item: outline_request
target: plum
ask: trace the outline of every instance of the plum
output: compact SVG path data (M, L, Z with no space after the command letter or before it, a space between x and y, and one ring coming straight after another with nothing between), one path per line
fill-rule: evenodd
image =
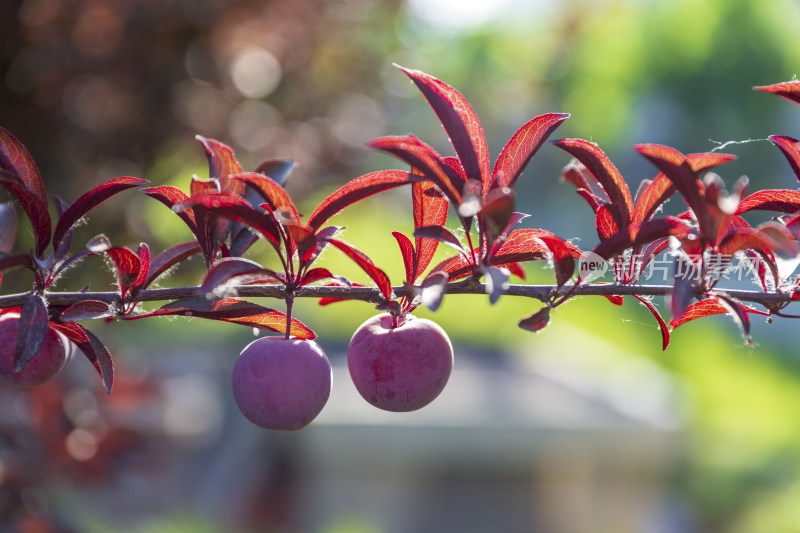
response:
M351 339L348 350L348 367L352 380L361 396L372 405L388 411L400 412L417 410L428 404L440 394L449 379L453 364L453 348L445 331L434 322L411 315L396 318L387 313L371 317L359 327Z
M13 384L26 387L30 387L42 384L53 378L64 366L72 350L72 343L62 334L53 329L48 327L43 344L24 369L18 372L14 370L14 357L19 327L20 318L18 314L8 313L0 317L0 377Z
M279 337L265 337L254 341L244 348L234 366L232 379L234 399L242 414L253 423L263 428L279 430L297 430L309 424L321 411L329 397L332 384L332 371L330 363L320 346L312 340L286 339Z

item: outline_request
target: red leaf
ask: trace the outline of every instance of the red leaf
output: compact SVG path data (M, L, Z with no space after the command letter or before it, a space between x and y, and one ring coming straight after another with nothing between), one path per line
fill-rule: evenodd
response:
M660 171L664 173L682 195L694 213L700 227L701 233L708 242L715 242L717 235L716 223L705 201L705 187L691 167L685 156L673 148L661 145L648 144L644 145L635 145L634 148L653 163Z
M152 312L129 318L136 319L154 316L170 315L201 318L228 322L276 332L285 334L287 317L285 313L242 300L234 299L210 300L203 297L190 297L171 302ZM297 319L292 318L289 335L298 339L310 340L316 337L313 331Z
M240 195L244 194L244 184L238 181L229 181L229 175L241 173L243 170L241 166L234 156L233 151L230 147L216 140L197 135L196 139L202 143L207 155L209 163L209 174L210 178L218 180L221 192Z
M728 313L732 311L730 307L725 305L718 297L712 297L690 304L680 316L672 319L669 324L672 330L692 320L708 316ZM769 313L755 309L737 302L742 307L745 312L767 316Z
M618 227L608 206L608 204L602 204L598 206L595 215L595 222L598 234L601 240L610 238L613 235L618 232Z
M642 192L637 198L634 209L633 222L642 222L650 219L661 205L669 199L676 190L671 180L661 172ZM735 156L728 154L709 152L705 153L688 154L685 158L695 173L702 174L720 165L735 160Z
M417 276L416 261L416 256L413 244L408 237L401 233L396 231L391 233L395 238L400 248L401 254L403 260L407 283L414 285Z
M195 241L190 241L175 245L165 250L156 256L151 262L148 277L142 288L145 288L161 275L181 261L201 251L199 244Z
M313 268L306 272L302 277L298 283L298 286L303 286L319 281L327 279L332 279L336 277L327 269L323 268Z
M719 302L729 309L731 315L736 323L737 323L747 345L753 346L754 344L751 339L750 330L751 332L751 322L748 313L748 308L739 302L723 295L718 295Z
M412 135L407 136L389 136L379 138L367 143L367 147L384 151L393 155L408 164L434 183L455 207L462 203L462 192L466 181L431 147Z
M668 326L655 306L647 299L638 295L633 296L648 309L653 315L658 323L662 336L662 350L666 350L670 341L670 332Z
M240 180L250 185L269 203L273 210L278 212L285 223L299 223L300 216L294 204L285 189L272 179L262 174L253 172L230 175L230 179L235 180Z
M557 240L562 242L573 258L579 258L582 252L577 247L548 231L540 229L521 229L512 231L506 241L492 256L491 264L496 265L514 262L546 259L549 249L545 244L546 240Z
M248 202L240 196L223 193L206 193L194 196L187 202L178 206L179 209L186 206L194 208L196 217L199 210L206 210L211 211L220 216L226 217L246 225L258 231L278 250L281 242L281 233L278 225L273 216L258 211Z
M492 188L512 187L522 173L529 162L544 142L561 123L568 118L570 114L556 113L548 113L537 117L522 126L511 138L502 150L493 169L492 180ZM484 188L484 198L488 191Z
M482 183L484 190L488 188L490 178L490 163L488 149L483 130L476 114L468 102L457 90L436 78L417 70L412 70L395 65L412 79L428 101L444 127L466 173L467 178L476 180Z
M800 190L774 189L766 189L757 191L741 200L735 214L739 215L745 212L755 210L761 210L778 211L786 213L794 213L800 209Z
M5 170L19 178L23 184L26 190L30 191L40 201L46 205L47 201L47 196L44 184L39 171L32 157L23 144L4 128L0 127L0 169Z
M693 229L685 222L672 216L661 219L650 220L640 223L635 223L623 228L611 237L600 242L593 251L604 259L609 259L634 246L643 245L664 237L671 236L686 237Z
M48 308L43 296L37 293L30 293L22 307L20 313L18 332L14 357L14 368L16 372L22 371L39 351L44 342L47 330L48 320Z
M343 228L338 226L329 226L320 230L316 231L315 237L316 243L314 250L309 253L305 257L301 259L301 266L305 268L311 265L316 259L328 243L328 239L335 236Z
M449 203L439 190L429 181L412 183L412 200L415 230L427 226L444 226L447 219ZM422 237L416 237L415 242L416 257L415 278L421 277L431 262L439 244L439 240ZM408 280L412 284L418 282L418 279Z
M594 143L580 139L563 139L553 144L566 151L579 160L596 178L608 195L611 202L611 209L618 226L623 227L630 223L633 209L633 203L629 189L618 170L599 147Z
M100 375L106 392L110 394L112 389L114 374L114 367L112 358L110 353L106 347L96 336L83 326L76 322L61 323L59 322L53 322L49 325L68 337L84 354Z
M34 193L27 189L21 180L14 175L9 174L4 170L0 170L0 185L2 185L14 196L30 221L34 234L36 255L41 256L50 242L51 234L51 219L46 201L42 200Z
M764 92L776 94L793 102L800 104L800 80L794 80L792 81L778 83L766 86L761 86L753 87L753 89Z
M393 170L385 170L368 173L350 181L323 200L308 219L308 227L315 232L328 220L347 206L377 193L402 185L411 183L410 175L407 171Z
M435 239L440 242L454 249L465 256L467 255L467 251L463 246L459 239L453 233L442 226L426 226L415 229L414 237Z
M486 247L491 248L496 239L499 237L508 226L514 216L515 199L513 190L506 188L492 190L487 196L478 214L482 223L481 230L484 234Z
M142 185L149 182L147 180L131 177L120 177L107 181L87 192L82 195L68 207L58 220L53 235L53 241L56 246L59 244L66 234L76 223L92 209L115 194L132 187Z
M7 255L0 252L0 272L13 268L20 267L29 268L33 268L33 263L30 254L21 254Z
M738 251L750 249L757 250L769 250L783 256L793 257L798 251L797 242L786 227L776 222L767 222L754 229L747 226L738 226L732 229L721 242L719 246L720 254L731 255Z
M800 180L800 142L796 139L785 136L772 135L768 139L781 150L789 163L799 182Z
M544 307L518 323L519 327L528 331L535 332L541 331L549 324L550 314L550 307Z
M392 288L388 277L383 270L379 268L362 252L345 242L334 238L329 238L327 241L343 252L360 266L376 284L386 300L392 299Z
M165 205L171 210L177 205L183 204L189 200L189 196L179 189L172 186L158 186L154 187L140 189L141 192L159 201ZM175 212L189 227L193 234L197 233L196 223L192 209L188 208Z

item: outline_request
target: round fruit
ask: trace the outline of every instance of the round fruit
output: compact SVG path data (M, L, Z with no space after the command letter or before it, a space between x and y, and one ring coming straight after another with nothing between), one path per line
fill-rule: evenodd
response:
M348 365L351 377L358 391L368 403L385 410L399 412L416 410L428 404L440 394L449 379L453 363L453 348L445 331L433 321L408 315L395 321L390 314L386 313L371 318L364 322L353 335L348 350Z
M13 384L29 387L41 384L51 379L63 368L71 351L72 343L62 334L51 328L47 329L43 344L24 369L18 372L14 370L14 358L20 318L18 314L9 313L0 317L0 377Z
M310 423L320 412L329 398L332 384L332 369L327 357L318 344L311 340L285 339L281 337L264 337L250 343L241 353L233 369L233 394L238 407L247 419L257 425L268 429L287 430L299 429Z

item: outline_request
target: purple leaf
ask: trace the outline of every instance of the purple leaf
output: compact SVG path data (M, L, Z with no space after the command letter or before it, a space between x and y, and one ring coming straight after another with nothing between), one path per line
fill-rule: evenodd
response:
M484 189L488 187L491 178L488 148L480 122L474 111L468 102L459 92L449 85L425 73L395 65L412 79L428 101L445 129L466 173L467 178L477 180L483 184Z
M329 219L346 207L358 201L380 192L411 183L410 175L407 171L393 170L384 170L366 174L354 179L335 191L320 203L308 219L308 226L315 232Z
M550 252L552 256L557 284L557 289L560 289L572 276L575 270L575 260L572 254L572 250L566 241L554 235L543 235L536 238L542 241Z
M420 238L427 238L434 239L454 249L467 258L468 253L460 241L452 232L441 226L425 226L416 229L413 236Z
M110 394L112 389L114 376L114 367L112 358L110 353L106 347L96 336L83 326L76 322L69 322L65 323L57 322L52 322L51 326L69 338L84 354L100 375L106 392Z
M274 272L251 260L237 257L227 257L219 260L210 266L198 290L198 294L207 298L221 298L230 297L232 288L236 286L251 283L268 278L275 278Z
M485 269L484 273L486 277L486 292L490 297L490 303L495 304L508 288L510 273L506 268L489 267Z
M163 251L154 258L150 264L150 271L147 279L142 288L145 288L166 271L185 259L200 252L200 245L195 241L190 241L175 245Z
M115 315L114 311L108 303L97 300L85 300L71 305L62 311L58 316L58 320L62 322L70 322L88 319L96 319L110 317Z
M693 260L684 254L677 254L674 262L673 283L673 287L670 296L670 309L672 318L681 316L685 311L693 298L699 282L699 266L692 261Z
M28 218L31 224L34 233L35 247L35 251L36 255L41 257L48 244L50 243L51 233L51 219L46 201L41 199L34 193L27 189L21 179L14 175L10 174L3 169L0 169L0 185L4 186L18 202Z
M511 138L502 150L495 164L492 175L492 188L512 187L536 152L557 127L568 118L570 114L550 113L536 117L521 127ZM484 188L484 198L488 191L488 188Z
M44 342L48 324L48 310L43 296L37 293L30 293L20 311L18 333L14 358L14 370L18 372L22 371L39 351Z
M256 169L256 171L269 177L279 185L283 187L292 171L296 166L295 160L287 159L267 159L260 164Z
M0 204L0 253L10 253L16 237L17 223L16 211L11 202Z
M434 271L427 275L421 283L419 298L420 296L420 303L432 311L436 311L440 305L446 292L446 287L449 277L447 273L440 271Z
M76 201L72 203L60 217L57 222L53 235L54 246L58 246L69 230L84 216L92 209L115 194L132 187L139 186L148 183L147 180L131 177L119 177L105 182L80 196Z

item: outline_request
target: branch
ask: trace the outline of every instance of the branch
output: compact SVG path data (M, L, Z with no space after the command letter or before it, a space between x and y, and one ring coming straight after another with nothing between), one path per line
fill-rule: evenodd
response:
M571 296L607 296L616 295L661 296L670 294L673 288L668 285L597 284L567 285L558 290L555 285L530 285L520 284L510 285L505 291L504 295L533 298L544 302L548 302L571 291ZM335 298L379 303L384 300L378 288L329 286L307 286L299 289L292 295L297 298ZM698 289L697 297L721 294L737 300L759 304L769 309L795 301L789 292L766 292L754 290L737 290L715 289L705 294ZM49 305L69 305L88 300L98 300L114 305L121 305L119 292L48 292L44 295ZM198 295L198 286L142 290L135 297L136 302L163 301L174 300ZM286 293L283 285L244 285L233 288L237 297L286 299ZM486 294L485 284L468 281L447 284L447 294ZM28 297L28 293L0 296L0 308L21 307ZM392 289L397 298L405 296L405 287L397 286Z

